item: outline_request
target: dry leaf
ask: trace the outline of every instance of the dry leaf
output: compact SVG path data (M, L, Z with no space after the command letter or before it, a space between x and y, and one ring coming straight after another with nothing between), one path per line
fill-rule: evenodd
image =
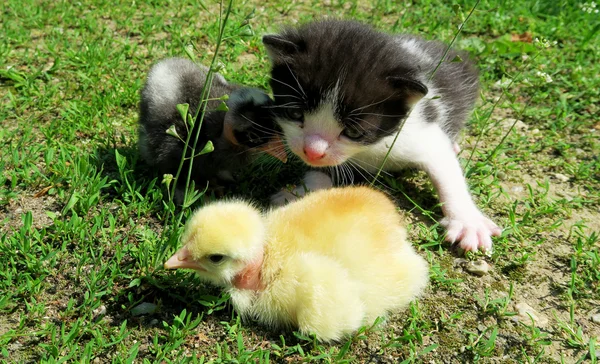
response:
M533 42L533 38L531 33L529 32L525 32L521 34L511 34L511 41L516 42L520 42L531 43Z
M45 195L53 187L52 185L44 188L38 192L34 195L34 198L38 198Z

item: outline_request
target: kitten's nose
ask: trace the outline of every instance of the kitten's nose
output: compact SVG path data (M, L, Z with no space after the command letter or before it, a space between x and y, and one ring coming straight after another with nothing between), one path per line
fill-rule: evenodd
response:
M304 152L309 161L316 161L322 159L325 155L325 153L324 152L309 148L305 147L304 148Z
M304 146L303 150L309 162L315 162L321 159L325 156L326 152L329 147L328 141L322 136L317 134L305 136L304 142Z

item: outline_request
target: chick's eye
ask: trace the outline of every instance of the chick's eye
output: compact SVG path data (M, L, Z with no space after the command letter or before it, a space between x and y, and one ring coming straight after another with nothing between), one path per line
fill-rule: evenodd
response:
M288 108L286 111L286 116L294 121L302 121L304 115L301 109L292 108Z
M219 264L223 262L225 257L224 255L218 254L212 254L214 255L209 255L208 258L211 262L215 264Z
M362 130L361 130L356 126L349 126L344 129L343 134L347 137L351 139L357 139L363 136L364 135Z

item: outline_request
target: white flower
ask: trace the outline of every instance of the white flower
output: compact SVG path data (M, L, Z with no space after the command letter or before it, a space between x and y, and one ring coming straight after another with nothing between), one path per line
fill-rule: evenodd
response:
M536 71L536 76L537 76L543 79L546 83L550 83L554 81L553 80L550 75L544 72L540 71Z
M599 11L600 10L596 9L597 5L596 2L595 2L591 1L593 2L580 4L579 5L582 10L583 11L589 13L598 13Z
M533 43L539 48L549 48L549 47L557 45L557 41L551 41L545 38L541 38L541 39L536 37Z

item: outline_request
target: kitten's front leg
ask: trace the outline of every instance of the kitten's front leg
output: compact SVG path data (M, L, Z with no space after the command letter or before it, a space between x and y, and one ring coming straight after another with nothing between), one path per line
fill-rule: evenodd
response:
M460 247L467 251L480 249L491 252L492 244L491 236L497 236L501 234L501 229L493 222L481 213L472 200L458 160L450 146L446 148L439 145L430 151L430 159L423 161L422 166L431 179L438 193L445 218L440 223L447 228L446 240L453 243L458 241Z
M301 184L293 189L292 191L283 190L271 197L271 205L276 206L281 206L300 197L304 196L307 192L323 189L331 188L333 184L330 176L325 173L313 170L306 173Z
M428 142L413 146L414 159L425 170L431 179L438 193L445 218L440 223L447 228L446 240L452 243L458 242L459 246L465 250L470 251L482 250L491 252L492 244L491 236L497 236L501 234L501 229L478 209L472 199L456 154L456 147L439 127L432 126L423 137L414 139Z

